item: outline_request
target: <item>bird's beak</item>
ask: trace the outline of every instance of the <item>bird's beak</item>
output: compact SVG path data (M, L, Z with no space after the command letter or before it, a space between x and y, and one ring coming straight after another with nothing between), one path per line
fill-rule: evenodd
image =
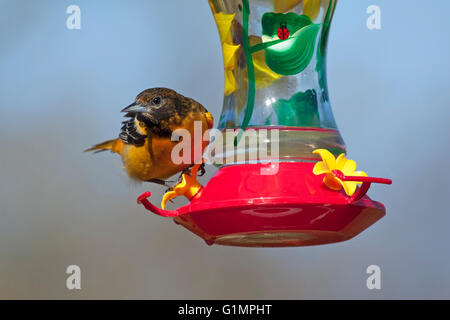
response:
M146 107L145 107L134 102L122 110L121 111L121 112L134 113L140 113L145 112L147 111Z

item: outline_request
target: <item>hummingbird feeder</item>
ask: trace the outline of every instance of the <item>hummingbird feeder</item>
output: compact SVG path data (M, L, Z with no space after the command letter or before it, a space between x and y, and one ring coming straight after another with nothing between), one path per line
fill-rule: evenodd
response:
M278 247L315 245L348 240L363 231L385 215L385 207L366 196L371 183L392 184L390 179L368 177L364 171L356 171L356 162L345 157L346 149L333 116L329 100L326 75L326 52L328 35L337 0L209 0L211 9L218 28L223 53L225 80L223 109L218 125L219 133L209 145L209 159L220 168L204 187L195 180L199 165L195 165L190 175L184 174L181 182L164 196L161 209L149 203L149 191L137 198L147 209L160 216L169 217L211 244L253 247ZM166 201L183 194L191 201L174 211L164 210Z

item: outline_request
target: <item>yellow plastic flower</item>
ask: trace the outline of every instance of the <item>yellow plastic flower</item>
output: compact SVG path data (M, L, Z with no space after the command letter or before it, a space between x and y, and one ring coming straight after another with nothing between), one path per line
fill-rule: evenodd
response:
M318 154L322 159L322 161L316 163L313 169L313 174L318 175L325 174L323 182L330 189L338 191L344 188L345 193L349 196L353 195L356 190L357 185L362 183L355 181L343 181L338 177L340 173L346 176L368 177L366 173L362 171L355 171L357 165L355 161L347 159L344 153L340 154L337 159L326 149L318 149L313 151L314 154Z
M293 9L299 4L303 1L303 14L307 15L311 20L315 20L319 14L321 5L321 0L274 0L274 11L277 12L283 13Z
M177 197L183 195L187 198L190 199L198 193L202 186L196 179L198 170L201 164L196 164L191 170L190 174L182 174L182 181L179 183L169 191L164 194L161 204L161 208L164 209L168 201Z

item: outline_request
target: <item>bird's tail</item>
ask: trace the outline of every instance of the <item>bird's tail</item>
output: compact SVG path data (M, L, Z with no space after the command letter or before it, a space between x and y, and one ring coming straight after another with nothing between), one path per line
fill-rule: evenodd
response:
M113 153L117 153L121 155L122 153L123 148L124 144L120 138L116 138L118 139L114 139L103 142L95 145L90 148L85 150L85 152L95 151L93 152L96 153L109 150Z

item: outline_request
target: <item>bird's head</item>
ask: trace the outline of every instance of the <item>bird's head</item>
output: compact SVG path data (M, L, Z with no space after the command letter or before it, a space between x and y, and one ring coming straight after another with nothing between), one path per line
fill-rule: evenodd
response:
M186 103L186 98L173 90L165 88L151 88L140 93L136 98L134 102L122 110L120 112L126 112L128 117L132 117L149 125L156 125L163 120L167 120L174 116L182 114Z

